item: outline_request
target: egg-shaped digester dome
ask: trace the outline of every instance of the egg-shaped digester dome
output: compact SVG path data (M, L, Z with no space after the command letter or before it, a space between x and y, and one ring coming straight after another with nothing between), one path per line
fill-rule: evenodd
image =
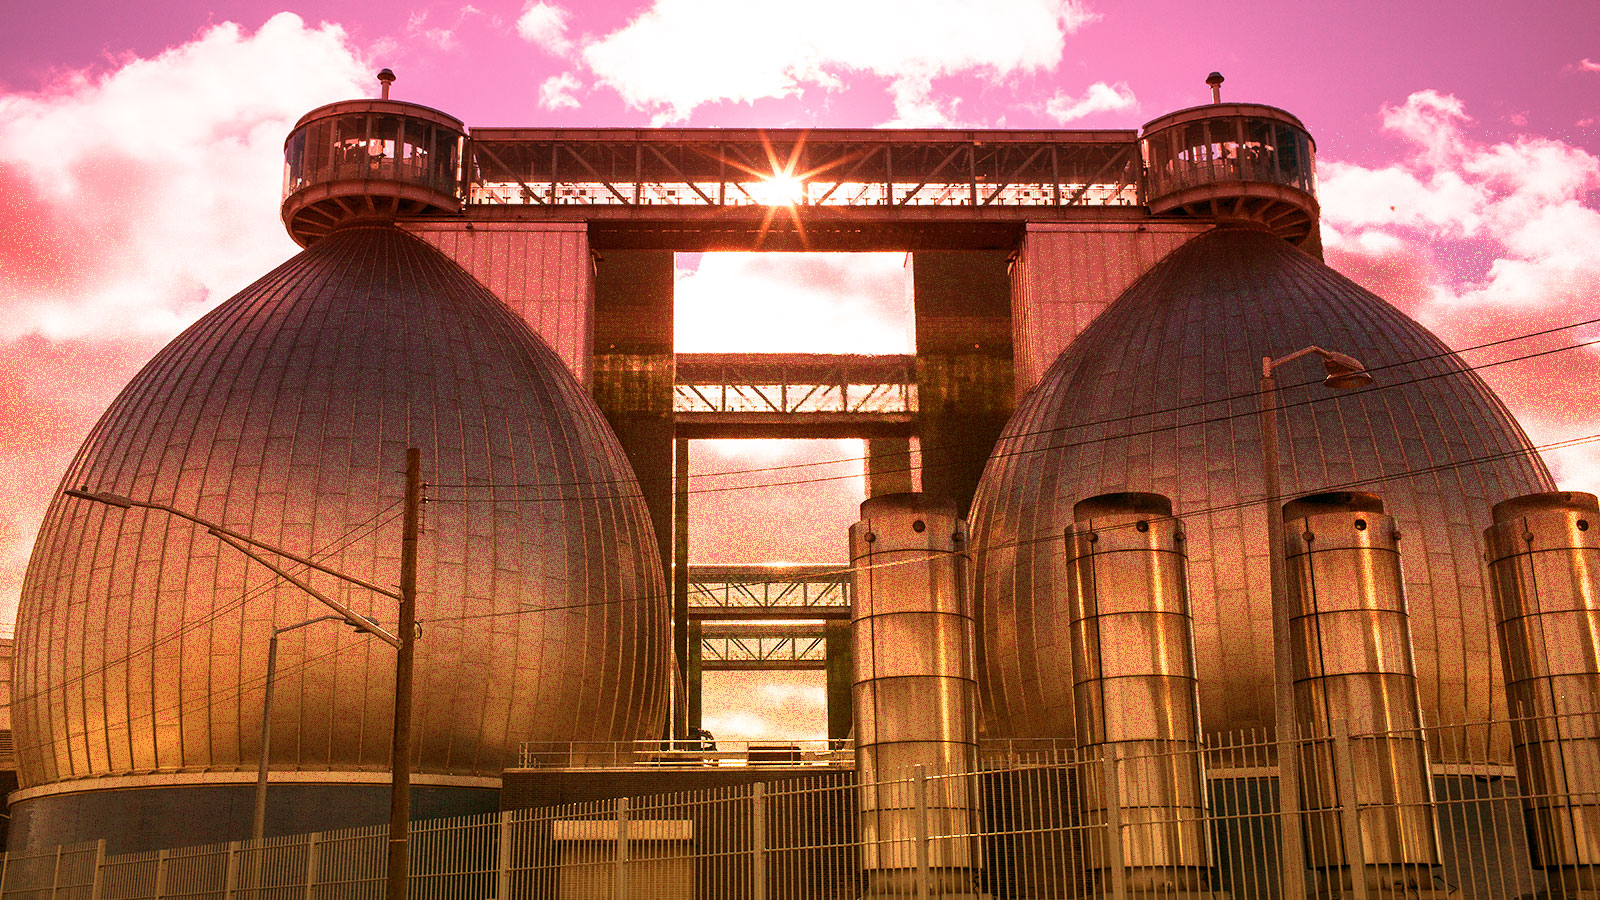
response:
M488 291L434 248L390 226L337 230L208 314L161 351L116 398L72 463L63 484L162 502L380 585L398 584L405 449L421 448L425 494L419 550L414 739L416 772L447 776L499 776L524 741L628 740L657 735L664 719L668 612L657 548L632 470L598 409L552 351ZM272 629L327 613L327 608L204 531L163 513L58 497L48 509L25 580L18 620L13 719L23 786L106 775L254 769L259 743L267 647ZM392 718L394 649L333 621L290 631L281 637L272 714L272 767L281 770L387 771ZM394 601L314 572L309 583L392 629L398 613Z
M971 514L976 601L981 627L980 688L989 735L1071 737L1073 716L1062 536L1076 501L1108 492L1147 491L1167 495L1185 524L1203 727L1210 732L1269 725L1273 722L1273 643L1258 397L1262 361L1314 345L1350 354L1375 371L1373 386L1343 395L1321 385L1322 368L1310 360L1279 369L1281 474L1286 498L1357 482L1381 496L1403 531L1401 549L1422 707L1429 722L1481 721L1504 710L1492 607L1483 579L1479 538L1498 500L1551 488L1549 474L1516 423L1486 385L1434 335L1373 294L1266 231L1227 227L1198 236L1151 269L1078 336L1021 404L998 442L979 486Z

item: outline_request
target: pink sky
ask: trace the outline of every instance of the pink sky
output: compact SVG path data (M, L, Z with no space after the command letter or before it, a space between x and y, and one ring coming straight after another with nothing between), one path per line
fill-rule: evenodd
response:
M1302 117L1317 138L1327 260L1461 347L1600 315L1600 8L1592 2L1486 3L1080 2L1037 0L814 0L801 5L737 0L323 3L286 9L281 2L123 4L67 1L9 7L0 45L0 463L0 621L11 618L36 525L67 461L105 405L144 360L188 323L295 251L277 220L282 138L295 117L321 103L375 92L377 67L396 69L395 96L441 108L474 125L547 125L1136 127L1157 114L1206 101L1205 73L1222 70L1225 98L1278 104ZM681 260L679 316L684 349L711 349L717 336L695 322L725 322L732 297L767 296L812 312L779 329L757 320L719 338L737 349L905 352L907 344L901 259L881 255L822 258L701 257ZM1485 372L1539 444L1600 432L1599 356L1591 347ZM742 545L765 558L839 560L861 484L850 479L772 502L776 513L826 506L828 514L798 516L788 550L767 539ZM696 447L697 471L856 454L852 444L815 447ZM1564 487L1600 490L1600 451L1592 446L1548 456ZM701 562L739 554L703 524L746 508L725 495L698 508ZM1563 333L1540 347L1600 337L1592 327ZM815 684L780 701L814 709ZM1521 346L1469 357L1476 364L1527 349Z

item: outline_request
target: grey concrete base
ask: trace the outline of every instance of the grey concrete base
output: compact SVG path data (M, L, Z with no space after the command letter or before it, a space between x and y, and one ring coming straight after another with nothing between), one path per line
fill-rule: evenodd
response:
M86 790L33 797L12 804L9 849L16 851L106 840L109 854L248 839L254 811L254 783ZM389 784L275 783L269 788L265 834L269 836L383 824L389 821L390 788ZM412 785L412 819L434 818L494 812L499 806L498 791L486 788Z

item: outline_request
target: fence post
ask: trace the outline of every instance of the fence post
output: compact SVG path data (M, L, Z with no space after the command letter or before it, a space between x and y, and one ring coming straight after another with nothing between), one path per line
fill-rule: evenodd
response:
M914 767L913 786L913 794L915 813L913 821L915 847L917 866L917 895L920 900L931 900L928 845L929 825L928 821L927 788L925 766L919 764Z
M751 802L752 806L751 821L752 858L751 869L751 900L766 900L766 868L765 863L766 845L765 784L759 782L752 785Z
M1333 721L1333 747L1336 787L1340 809L1341 836L1344 847L1343 859L1351 881L1352 900L1368 900L1368 887L1365 875L1365 865L1355 781L1351 743L1347 720L1339 718Z
M9 867L9 853L8 851L0 855L0 898L4 897L6 882L6 878Z
M615 888L612 900L626 900L628 887L627 866L629 854L629 798L623 797L616 800L617 841L615 873Z
M91 900L101 900L103 893L103 877L106 852L106 843L103 838L96 841L96 851L92 884L91 889Z
M497 885L496 900L509 900L510 894L511 870L512 813L509 809L499 813L497 844Z
M313 832L308 837L306 872L305 900L313 900L315 887L319 876L320 846L320 840L321 832Z
M169 853L170 851L162 849L158 853L153 900L162 900L165 893Z
M1126 900L1126 870L1124 862L1122 842L1122 814L1119 769L1121 746L1115 742L1102 745L1102 788L1104 793L1106 813L1105 855L1107 869L1111 879L1111 891L1113 900Z
M57 890L62 852L62 845L57 845L55 852L51 887L50 888L50 900L56 900Z
M238 861L241 845L241 841L230 841L228 847L228 852L224 890L224 900L233 900L234 895L238 888Z

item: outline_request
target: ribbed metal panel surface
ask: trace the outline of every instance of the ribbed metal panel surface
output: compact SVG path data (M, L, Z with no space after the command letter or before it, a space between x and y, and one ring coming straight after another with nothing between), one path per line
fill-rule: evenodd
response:
M418 772L497 776L525 740L630 740L657 734L664 712L668 610L655 541L628 464L600 413L552 352L488 292L427 244L390 227L354 227L324 238L200 320L155 357L112 404L75 459L63 483L165 502L382 585L398 582L404 450L421 447L426 494L420 550L415 745ZM107 774L252 768L259 746L262 687L270 630L326 612L317 602L190 524L159 514L58 497L47 513L25 581L19 615L14 717L25 785ZM389 646L331 622L288 633L281 641L273 724L273 766L285 769L387 769L395 656ZM317 574L312 584L393 628L394 602ZM488 483L526 487L451 488Z
M454 222L446 224L417 223L406 228L450 257L504 303L553 349L585 389L591 385L593 369L594 263L591 256L586 225L581 223L552 225Z
M980 630L980 682L990 736L1073 735L1063 560L1059 540L1076 500L1117 490L1166 493L1186 527L1203 725L1208 732L1272 724L1273 667L1264 494L1256 394L1262 358L1316 344L1352 354L1377 371L1373 388L1306 406L1295 404L1331 396L1311 363L1281 372L1284 493L1292 496L1372 477L1407 538L1401 543L1422 707L1429 721L1479 721L1504 710L1479 538L1494 501L1547 488L1551 478L1515 422L1480 379L1423 327L1318 261L1264 232L1227 228L1196 238L1168 256L1089 326L1020 405L989 463L971 514ZM1468 466L1454 464L1502 452L1510 457Z
M1012 275L1011 299L1014 331L1016 396L1024 397L1071 341L1123 291L1170 252L1211 226L1167 223L1112 225L1100 224L1029 224Z

